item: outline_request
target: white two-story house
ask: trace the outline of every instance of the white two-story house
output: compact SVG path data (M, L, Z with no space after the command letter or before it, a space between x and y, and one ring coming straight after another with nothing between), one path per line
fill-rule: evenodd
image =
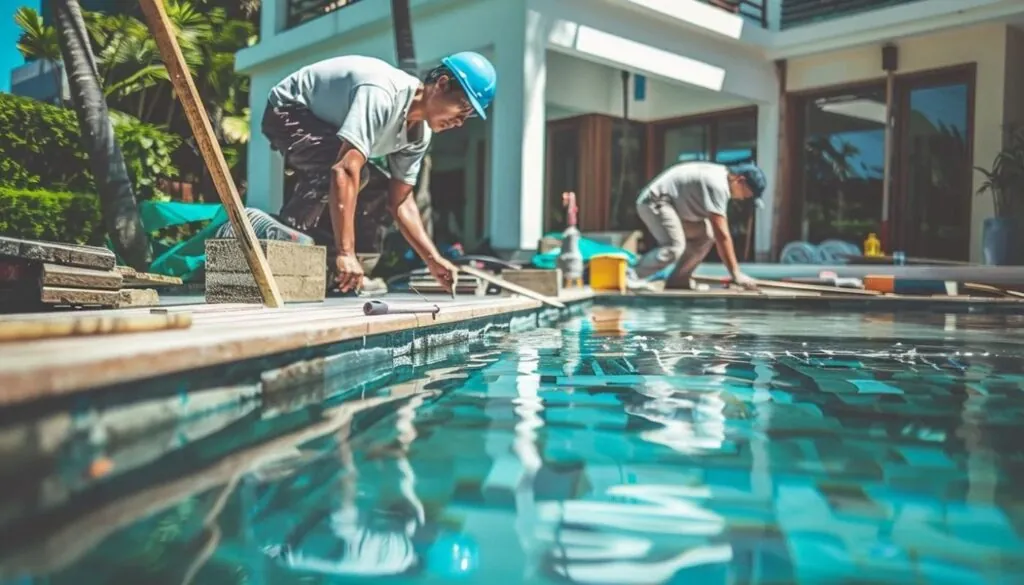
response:
M485 241L502 253L533 250L544 233L564 228L560 192L576 191L584 232L639 229L632 203L641 185L674 160L757 160L769 177L766 205L752 217L742 208L732 220L740 260L774 260L785 243L840 238L859 245L870 232L879 233L888 247L918 256L980 261L982 222L994 212L991 198L974 195L982 177L972 168L989 166L1004 142L1003 126L1024 120L1024 28L1024 0L504 0L412 0L416 55L424 71L452 52L474 49L491 57L499 73L499 91L490 117L436 137L431 182L439 238L457 239L470 248ZM268 91L275 82L307 63L339 54L366 54L396 62L388 0L263 0L261 42L238 53L237 68L252 78L253 137L249 149L248 204L276 212L286 196L283 162L257 131ZM883 46L896 47L890 83L883 65ZM887 141L886 119L894 121Z

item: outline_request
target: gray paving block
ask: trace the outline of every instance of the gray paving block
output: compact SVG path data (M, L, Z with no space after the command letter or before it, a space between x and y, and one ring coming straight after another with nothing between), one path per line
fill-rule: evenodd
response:
M326 274L326 248L322 246L307 246L294 243L268 240L258 240L265 254L271 271L276 276L296 276L315 277ZM251 273L238 241L234 239L211 239L206 241L206 273Z
M206 303L262 303L262 298L253 276L247 272L241 273L207 272L205 293ZM326 276L322 274L314 277L296 276L274 276L284 302L313 302L322 301L326 295Z
M116 258L113 252L105 248L19 239L0 236L0 255L33 261L103 270L113 270L116 264Z

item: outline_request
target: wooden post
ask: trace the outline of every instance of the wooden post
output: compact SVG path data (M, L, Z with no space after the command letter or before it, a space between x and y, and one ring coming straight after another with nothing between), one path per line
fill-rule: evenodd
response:
M254 231L243 209L240 197L214 133L206 112L175 37L174 30L163 5L163 0L140 0L141 7L167 69L175 91L180 100L200 150L231 223L266 306L276 308L283 306L283 301L265 256L258 242Z
M880 237L884 251L891 252L893 243L892 230L890 223L890 216L892 181L894 106L894 74L891 70L886 73L886 102L885 117L883 173L883 191L881 215Z

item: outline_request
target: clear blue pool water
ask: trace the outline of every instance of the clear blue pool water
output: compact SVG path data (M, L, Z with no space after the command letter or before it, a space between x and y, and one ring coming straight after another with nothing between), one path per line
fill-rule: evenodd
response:
M93 583L326 584L330 583L613 584L1024 583L1024 318L1012 316L918 314L908 315L701 309L596 307L586 315L550 328L490 337L411 375L304 412L307 433L249 458L177 480L197 483L190 496L143 506L57 571L8 582L87 585ZM335 391L354 381L337 380Z

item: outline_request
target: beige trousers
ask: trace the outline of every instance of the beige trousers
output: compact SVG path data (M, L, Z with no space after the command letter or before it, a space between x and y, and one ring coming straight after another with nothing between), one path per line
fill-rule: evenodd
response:
M657 241L657 246L642 257L635 268L638 277L645 278L658 272L670 265L675 264L676 268L667 280L666 286L687 286L692 272L706 256L714 244L714 239L710 223L706 220L695 222L683 221L671 201L664 197L652 197L649 201L637 203L638 215Z

